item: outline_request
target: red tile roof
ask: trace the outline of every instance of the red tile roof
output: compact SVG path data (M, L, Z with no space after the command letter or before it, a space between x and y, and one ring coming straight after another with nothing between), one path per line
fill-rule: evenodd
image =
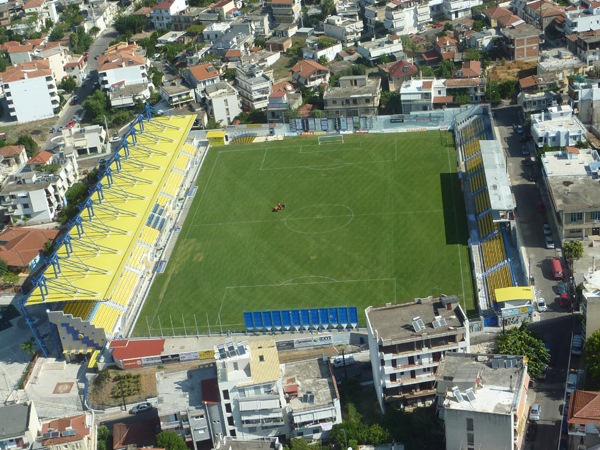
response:
M576 147L568 146L564 147L566 148L567 153L574 154L580 154L580 150Z
M242 54L241 50L233 49L229 50L228 50L225 55L226 58L232 58L241 57L242 55Z
M481 78L456 78L452 79L447 79L445 83L447 87L457 88L464 87L473 87L477 86L481 84Z
M436 42L436 43L441 49L441 47L452 46L456 46L458 42L454 39L448 36L441 36Z
M422 82L422 88L425 89L431 89L434 81L428 80Z
M45 4L45 0L27 0L23 5L23 7L25 10L34 8L38 8L44 5Z
M24 146L20 145L9 145L11 146L7 146L0 148L0 156L4 157L5 158L9 158L21 155Z
M519 79L519 84L521 88L521 89L525 89L533 87L538 85L539 81L535 75L534 75Z
M482 13L486 16L491 19L497 19L504 16L508 16L513 15L511 11L503 7L496 7L492 8L489 8L482 11Z
M170 9L174 2L174 0L165 0L152 7L152 10L163 10Z
M436 104L450 103L453 102L453 96L434 96L433 99L433 103Z
M115 423L113 427L113 448L117 450L126 448L130 446L134 446L138 448L154 445L155 443L155 431L160 425L159 417L153 418L154 425L147 420L143 422L127 424L123 423Z
M427 51L429 52L422 53L421 57L422 57L424 61L429 62L433 62L439 59L440 59L440 55L435 51Z
M268 96L271 98L282 98L286 96L288 94L284 91L276 91L278 92L274 92Z
M17 45L12 45L8 47L6 51L10 54L16 53L29 52L33 50L34 46L31 44L21 44Z
M305 78L308 78L314 74L319 71L324 71L328 73L331 71L328 68L315 61L306 59L297 62L290 70L294 73L296 73Z
M293 84L288 81L284 81L279 83L274 84L272 88L272 92L284 91L287 92L293 92L297 89L296 88Z
M592 391L576 391L571 394L570 405L568 413L568 423L573 424L582 424L593 423L600 426L600 393Z
M204 63L206 64L201 64L193 66L188 68L189 71L196 81L200 81L219 77L219 73L211 63Z
M3 259L10 267L27 267L31 261L35 259L43 248L46 242L55 239L59 232L56 230L40 229L10 228L0 234L0 259Z
M415 65L405 60L401 60L393 64L389 69L389 73L392 78L404 77L408 77L416 75L418 71L418 67Z
M113 351L113 358L114 358L120 361L151 356L158 356L163 352L165 339L154 339L130 340L124 339L126 340L114 340L110 343L110 347Z
M76 434L71 436L43 439L43 446L53 446L81 440L90 434L90 428L86 426L86 414L81 414L81 415L63 418L50 421L42 424L42 428L40 432L42 435L50 429L61 432L70 429L76 430Z
M460 78L464 78L481 77L481 65L480 61L463 61L461 69L454 71L454 76Z
M46 150L42 150L30 158L27 162L28 165L47 165L53 156L53 153L50 152Z
M146 64L146 59L131 48L124 48L109 52L106 52L102 55L98 57L98 69L97 67L98 72L114 69L125 67L139 66Z

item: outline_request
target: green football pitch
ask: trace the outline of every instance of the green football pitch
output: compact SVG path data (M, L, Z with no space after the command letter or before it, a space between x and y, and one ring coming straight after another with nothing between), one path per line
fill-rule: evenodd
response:
M463 198L457 174L452 135L448 132L432 131L396 134L344 135L344 143L332 142L319 145L316 137L289 138L279 141L210 148L197 181L198 188L164 273L157 275L134 330L135 336L207 333L244 330L243 312L317 307L358 306L359 324L364 326L364 307L391 302L403 302L430 295L457 294L467 310L475 309L467 243L468 238ZM272 212L280 201L287 206L280 212Z

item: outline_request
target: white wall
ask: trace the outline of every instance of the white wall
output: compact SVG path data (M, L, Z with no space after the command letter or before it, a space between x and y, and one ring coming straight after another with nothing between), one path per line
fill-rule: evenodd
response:
M108 85L104 86L109 89L110 86L118 82L125 81L126 86L138 84L142 84L148 81L142 74L146 74L146 68L142 69L142 66L138 65L134 66L128 66L107 70L106 75L103 79L108 81Z
M10 95L9 97L13 100L15 115L19 122L26 122L40 120L50 118L54 116L54 111L46 77L44 76L20 80L9 83Z
M465 450L470 447L478 448L509 449L513 449L513 419L511 414L504 415L496 414L483 413L476 411L470 411L450 409L445 409L445 416L446 450ZM474 446L467 446L467 418L473 419Z
M223 125L229 125L238 114L242 113L237 95L237 94L233 93L216 96L210 98L211 106L211 110L214 120L221 123Z

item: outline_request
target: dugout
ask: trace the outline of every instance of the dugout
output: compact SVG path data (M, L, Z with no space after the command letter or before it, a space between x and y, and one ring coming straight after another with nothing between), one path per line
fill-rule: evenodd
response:
M225 131L216 130L214 131L208 131L206 135L207 139L211 146L223 146L228 144L229 140L227 135Z

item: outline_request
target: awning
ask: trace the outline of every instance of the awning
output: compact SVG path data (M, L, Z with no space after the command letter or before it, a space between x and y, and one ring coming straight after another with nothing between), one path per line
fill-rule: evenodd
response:
M86 354L90 353L95 349L91 348L87 348L83 349L69 349L63 350L63 354L69 355L82 354Z
M333 423L334 422L325 422L320 424L323 431L329 431L332 429Z

